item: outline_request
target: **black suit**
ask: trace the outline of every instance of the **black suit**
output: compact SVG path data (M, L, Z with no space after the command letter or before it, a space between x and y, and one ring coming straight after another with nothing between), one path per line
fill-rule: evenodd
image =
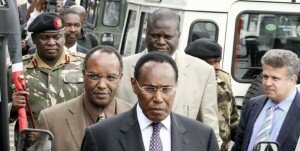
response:
M145 150L139 125L137 118L136 106L129 111L98 123L87 128L81 149L83 151L141 151ZM214 135L213 129L195 120L190 119L179 115L175 113L171 113L171 151L218 151L218 146L215 134Z
M256 97L249 100L241 116L240 122L236 132L236 135L235 144L232 150L234 151L238 151L242 150L243 151L247 150L248 145L249 145L254 124L259 114L263 108L268 99L265 95L261 95L261 96ZM281 151L294 151L299 137L300 131L300 95L298 91L297 91L296 95L290 107L285 119L284 120L282 127L277 138L277 142L279 143Z

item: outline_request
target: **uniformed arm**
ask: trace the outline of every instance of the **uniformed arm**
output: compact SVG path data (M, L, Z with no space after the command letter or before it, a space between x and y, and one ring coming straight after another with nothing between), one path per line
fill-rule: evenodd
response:
M98 151L97 144L96 146L95 140L93 136L90 128L88 128L90 127L86 128L85 135L83 139L83 141L81 147L81 151Z
M242 111L240 119L238 126L236 130L235 143L233 147L232 146L232 151L241 151L244 137L245 131L246 126L249 112L251 106L249 101L248 103L247 101L247 103L246 107Z
M232 110L230 120L231 137L231 140L234 141L235 141L236 130L238 126L239 122L239 116L236 103L234 96L232 96L232 100L231 105Z
M222 141L219 135L218 113L217 98L217 84L215 76L215 72L213 69L213 67L211 67L211 69L209 73L206 74L209 74L207 81L205 84L205 88L203 93L203 97L200 105L200 109L197 118L197 120L201 121L206 124L212 127L216 135L218 142L219 146L221 146L222 142Z
M38 126L36 126L40 129L50 130L49 127L48 122L46 117L45 112L46 111L42 110L39 115L38 120Z

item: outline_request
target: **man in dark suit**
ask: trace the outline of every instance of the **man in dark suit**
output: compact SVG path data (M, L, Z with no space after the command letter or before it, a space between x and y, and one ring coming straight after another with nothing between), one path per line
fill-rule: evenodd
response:
M151 151L171 151L218 151L218 145L213 129L197 121L182 116L175 113L171 112L177 85L178 73L178 69L174 60L170 57L168 55L157 52L151 52L141 57L136 64L134 71L134 78L131 79L132 88L138 98L138 102L132 110L106 120L101 123L88 127L84 138L81 150L86 151L100 150L103 151L144 151L142 150Z
M237 151L241 150L246 151L246 150L251 151L256 143L262 141L276 141L279 143L281 151L294 151L300 134L300 95L295 86L296 85L297 77L300 68L298 56L293 52L286 50L268 50L262 58L261 61L263 68L263 80L262 85L265 95L263 95L250 99L242 113L239 125L236 132L236 141L233 150Z

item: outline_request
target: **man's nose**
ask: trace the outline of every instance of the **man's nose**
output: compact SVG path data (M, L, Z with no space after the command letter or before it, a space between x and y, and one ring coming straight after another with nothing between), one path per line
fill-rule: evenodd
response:
M105 77L100 78L97 82L99 83L97 83L97 87L103 89L107 88L107 82Z
M158 38L157 41L158 44L162 45L166 44L166 42L165 38L161 36L161 37Z
M154 102L159 103L163 102L163 94L161 90L159 88L154 94Z

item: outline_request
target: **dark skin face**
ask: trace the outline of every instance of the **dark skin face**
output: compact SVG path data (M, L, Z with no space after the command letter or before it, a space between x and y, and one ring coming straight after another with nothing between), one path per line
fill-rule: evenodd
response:
M95 108L105 108L115 97L117 88L118 88L119 83L122 76L122 72L120 68L120 64L118 59L116 55L114 54L109 54L105 52L101 52L97 51L90 56L87 62L87 67L86 72L84 69L83 72L85 91L86 94L84 98L86 100L85 102L89 103L91 105ZM94 80L90 78L87 74L88 73L97 73L104 77L99 80ZM110 76L119 77L113 82L107 81L105 77L112 77Z
M81 34L81 21L79 15L75 14L68 14L64 16L65 26L65 41L66 39L65 46L68 48L72 47L80 36Z
M140 107L147 118L155 122L164 120L171 112L176 92L174 91L168 94L164 94L161 90L158 90L152 94L147 93L140 88L146 86L156 87L158 89L162 87L172 87L176 88L177 84L175 77L175 72L170 64L166 63L159 63L150 61L144 64L140 69L140 73L139 80L132 78L131 81L133 90L136 94L138 98ZM141 86L139 88L138 84Z
M33 42L36 46L38 55L39 55L44 62L50 66L53 66L59 58L64 49L64 45L65 41L64 37L64 33L62 30L61 32L49 33L37 33L33 38Z
M218 76L220 69L220 64L221 58L202 58L202 60L203 60L214 67L216 76Z
M146 33L146 38L145 40L147 48L149 52L156 51L157 51L168 54L169 55L173 55L176 50L178 46L178 45L180 34L178 30L178 27L175 21L170 21L166 20L166 21L153 20L148 26Z

